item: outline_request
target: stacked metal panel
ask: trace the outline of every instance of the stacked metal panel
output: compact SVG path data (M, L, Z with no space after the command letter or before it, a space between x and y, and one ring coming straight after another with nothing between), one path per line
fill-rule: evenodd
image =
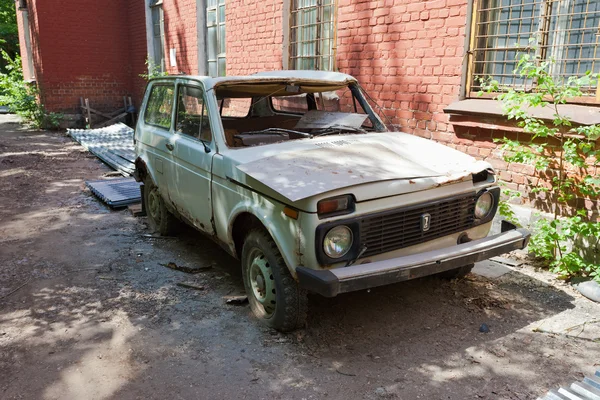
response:
M543 397L537 400L600 400L600 371L596 371L595 376L586 377L580 382L576 382L570 385L568 388L562 387L557 390L552 390Z
M141 194L140 187L141 183L135 181L135 179L130 177L131 178L122 178L106 180L86 181L86 185L98 198L111 207L114 208L124 207L130 204L139 203L141 202Z
M134 130L121 122L107 127L83 130L79 129L68 129L66 133L83 146L87 150L95 155L111 167L125 176L131 176L134 171L135 153L133 139Z

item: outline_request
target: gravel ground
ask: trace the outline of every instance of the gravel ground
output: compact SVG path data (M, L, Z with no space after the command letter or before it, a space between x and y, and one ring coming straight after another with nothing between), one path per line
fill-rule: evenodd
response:
M96 200L84 187L84 180L100 178L110 170L62 133L24 130L13 116L0 115L0 399L369 399L534 399L549 389L576 380L598 368L600 344L589 340L600 337L598 322L600 307L545 272L524 266L493 280L473 274L464 279L450 282L428 278L327 299L311 296L307 329L284 335L265 328L253 317L247 305L226 305L223 297L244 293L238 262L192 229L184 229L177 237L161 239L143 236L149 234L144 218L134 218L127 210L111 211ZM189 274L164 267L171 261L181 266L204 267L202 273ZM199 286L202 290L181 287L181 283ZM490 333L478 332L484 322Z

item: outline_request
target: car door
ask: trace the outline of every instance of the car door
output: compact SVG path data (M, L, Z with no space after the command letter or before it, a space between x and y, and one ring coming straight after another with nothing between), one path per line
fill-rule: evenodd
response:
M173 107L175 95L175 81L167 82L154 83L151 88L146 107L144 111L142 124L141 135L138 140L144 144L143 150L147 152L149 163L152 169L154 182L166 199L167 195L169 175L171 175L171 157L172 159L170 139L172 135L172 129Z
M198 84L183 81L177 83L175 123L174 133L170 138L173 171L172 176L168 183L169 196L179 212L200 230L213 234L212 215L211 182L212 159L216 151L203 88Z

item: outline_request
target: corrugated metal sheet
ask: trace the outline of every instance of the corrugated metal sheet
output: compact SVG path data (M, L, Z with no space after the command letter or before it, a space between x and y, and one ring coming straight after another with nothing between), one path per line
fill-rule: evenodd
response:
M111 167L119 172L124 176L131 176L135 168L135 153L133 139L134 130L121 122L107 127L83 130L79 129L68 129L67 134L69 135L86 149L95 155Z
M120 178L116 179L91 181L86 181L86 185L95 195L112 208L124 207L130 204L141 202L141 196L140 187L141 183L136 182L134 178Z
M596 371L595 375L583 378L583 381L571 384L568 388L562 387L557 390L551 390L543 397L537 399L540 400L600 400L600 371Z

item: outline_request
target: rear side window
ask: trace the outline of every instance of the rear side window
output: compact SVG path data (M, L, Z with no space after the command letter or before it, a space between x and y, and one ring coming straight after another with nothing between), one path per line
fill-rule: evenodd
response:
M234 117L239 118L248 116L252 102L252 98L225 98L218 101L221 117Z
M174 85L155 85L151 90L144 116L144 122L147 124L153 125L167 129L169 129L171 125L172 114L174 93Z

